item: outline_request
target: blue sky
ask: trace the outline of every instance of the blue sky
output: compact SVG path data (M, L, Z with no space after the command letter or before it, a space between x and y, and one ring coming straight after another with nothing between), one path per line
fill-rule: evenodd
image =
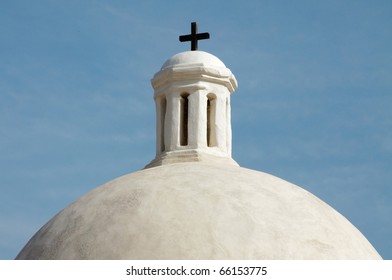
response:
M150 80L167 58L191 47L178 41L178 35L190 33L190 21L198 21L200 32L210 32L212 39L199 42L199 48L218 56L236 75L239 87L232 97L233 156L241 166L267 172L292 182L312 192L348 218L370 241L384 258L392 259L392 2L388 1L170 1L13 1L0 2L0 259L13 259L31 236L55 214L83 194L114 178L143 168L155 156L155 108Z

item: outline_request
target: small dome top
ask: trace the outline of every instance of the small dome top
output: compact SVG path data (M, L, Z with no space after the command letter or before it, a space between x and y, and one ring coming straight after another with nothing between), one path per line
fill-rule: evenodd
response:
M187 52L183 52L176 54L167 60L163 65L161 69L162 70L169 67L187 65L187 66L192 65L199 65L221 67L226 68L225 64L218 58L215 56L209 53L202 51L185 51Z

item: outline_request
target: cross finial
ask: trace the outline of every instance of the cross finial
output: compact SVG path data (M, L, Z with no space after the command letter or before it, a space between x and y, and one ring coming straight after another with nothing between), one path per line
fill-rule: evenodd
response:
M191 50L194 51L198 49L198 40L209 39L210 37L209 33L197 33L197 24L196 22L192 22L191 25L191 34L178 36L181 43L182 42L191 41Z

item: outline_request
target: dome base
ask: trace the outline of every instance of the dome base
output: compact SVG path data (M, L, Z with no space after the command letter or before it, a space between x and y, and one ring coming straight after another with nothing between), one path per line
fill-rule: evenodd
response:
M156 158L147 165L146 165L144 169L164 165L177 163L192 162L203 162L217 164L231 165L236 166L240 166L236 161L229 157L225 157L206 153L204 152L200 152L196 150L189 150L169 152L162 154Z

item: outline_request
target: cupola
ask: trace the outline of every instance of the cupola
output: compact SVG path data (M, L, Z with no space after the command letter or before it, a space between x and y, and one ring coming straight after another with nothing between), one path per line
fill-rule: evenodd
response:
M156 73L151 82L154 89L154 98L156 106L156 157L147 167L179 162L213 160L237 165L231 157L231 149L232 145L230 95L237 89L237 82L233 74L220 59L213 55L202 51L186 51L173 56L164 63L160 71Z

